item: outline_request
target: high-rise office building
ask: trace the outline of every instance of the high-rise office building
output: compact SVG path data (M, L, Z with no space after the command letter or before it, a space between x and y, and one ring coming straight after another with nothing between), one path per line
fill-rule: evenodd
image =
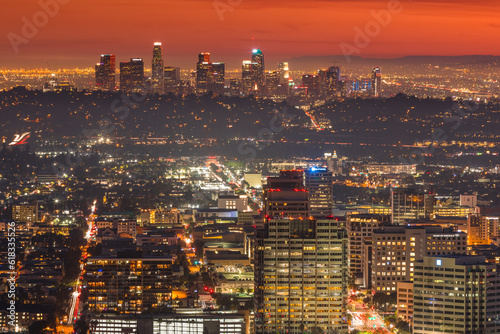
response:
M277 94L280 83L280 78L279 71L275 70L271 71L266 71L266 82L267 94L268 96L272 96Z
M333 205L333 174L325 167L312 167L305 170L305 186L309 193L310 209L310 213L313 217L322 216L328 216L332 215Z
M159 42L155 42L153 48L152 71L152 77L151 88L153 93L157 93L162 94L164 86L164 64L162 48L162 44Z
M347 237L345 231L339 228L338 223L334 218L314 220L313 218L294 218L270 219L263 230L259 231L256 240L255 265L256 333L304 333L308 332L329 333L347 333L346 313L348 276L347 271Z
M320 95L321 77L317 75L307 74L306 74L302 76L302 87L306 88L307 90L307 95L310 96L318 96Z
M426 256L415 264L415 271L413 293L413 334L462 333L479 334L500 333L500 281L497 264L486 263L484 256Z
M254 80L254 84L256 84L259 89L260 90L265 84L265 71L264 56L261 50L259 49L254 49L252 52L252 69Z
M128 62L120 62L120 89L127 92L137 91L141 91L144 87L144 62L142 58L133 58Z
M308 193L304 187L303 174L303 170L290 170L281 172L279 177L268 177L267 183L264 187L264 194L263 192L264 204L263 213L267 219L275 218L288 217L296 218L301 217L310 217Z
M432 191L420 191L416 189L400 188L391 188L391 197L392 215L391 219L392 223L397 225L402 224L407 220L426 219L430 219L433 213L434 201L434 195Z
M208 91L212 91L214 93L218 94L222 94L224 93L225 81L225 65L222 61L217 63L212 63L212 70L209 76L208 87Z
M379 97L381 92L381 84L382 80L381 69L380 67L374 67L372 71L372 93L374 97Z
M135 313L135 314L164 311L171 309L172 295L172 285L173 281L172 270L173 259L169 257L143 257L139 254L119 254L115 257L100 256L87 258L86 274L89 310L97 312L111 312L125 314Z
M389 222L389 217L380 215L368 214L347 215L346 226L349 242L349 268L350 274L354 281L360 288L367 289L371 289L372 271L372 235L373 231L378 229L381 224Z
M102 89L110 91L114 90L115 86L115 55L111 54L103 54L100 58L100 63L97 63L95 67L95 75L96 85Z
M202 95L207 93L210 91L217 94L223 94L224 90L225 82L225 64L221 62L215 63L210 62L210 53L204 52L199 54L197 66L196 77L196 88L197 94Z
M180 83L180 69L181 68L177 67L166 66L165 68L164 66L164 92L167 93L179 93L177 89Z
M242 79L241 84L242 92L245 96L249 94L253 91L255 86L254 82L253 69L253 62L247 60L242 62Z
M327 95L331 96L335 96L339 94L341 91L341 81L342 83L341 71L340 67L336 66L330 66L326 72L326 89Z
M452 231L454 230L435 226L386 226L372 232L372 289L377 292L383 292L387 293L396 292L396 283L400 281L412 281L414 274L414 267L415 261L421 260L424 256L431 255L456 254L466 254L467 250L467 237L466 233Z
M240 94L241 94L242 88L242 80L239 78L233 78L229 80L229 91L231 96L236 96Z
M249 94L252 90L254 86L253 78L252 65L252 61L250 60L244 60L241 69L241 89L244 95L245 95Z
M203 52L199 54L197 66L196 75L196 90L198 94L202 95L208 93L208 86L209 76L212 70L212 66L210 62L210 53Z
M280 62L278 65L278 71L280 79L280 82L278 83L288 85L289 80L290 76L289 71L289 67L288 62Z
M348 276L347 259L347 233L339 227L339 222L331 217L314 218L310 216L308 194L304 186L304 175L302 170L283 170L278 177L269 177L264 188L264 213L266 218L264 228L258 232L256 240L255 263L255 293L257 306L256 333L274 333L278 332L301 333L313 331L347 333L346 304Z

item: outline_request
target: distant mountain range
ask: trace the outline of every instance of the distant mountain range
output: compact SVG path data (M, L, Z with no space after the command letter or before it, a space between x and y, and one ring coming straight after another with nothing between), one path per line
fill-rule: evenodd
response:
M348 62L348 58L342 55L328 55L324 56L306 56L287 59L292 70L296 69L311 70L335 65L342 66L390 66L413 65L432 65L436 66L449 65L458 65L485 64L500 65L500 56L484 55L448 56L409 56L397 58L366 58L359 56L350 56L350 62Z

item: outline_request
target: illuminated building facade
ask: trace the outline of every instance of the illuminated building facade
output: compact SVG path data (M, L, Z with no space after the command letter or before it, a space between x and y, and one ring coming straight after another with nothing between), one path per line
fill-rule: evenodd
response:
M415 261L421 260L425 255L463 254L467 254L467 237L466 233L460 232L454 232L453 229L447 229L437 226L416 227L410 226L385 226L380 229L372 232L372 289L377 292L385 292L387 293L396 292L396 284L400 281L412 281L414 276L414 269Z
M318 330L325 332L337 331L341 333L347 333L346 311L348 274L347 249L347 235L345 230L339 228L339 222L332 218L310 218L308 193L304 186L304 172L300 170L283 170L278 177L269 177L264 188L264 213L266 218L264 228L258 231L256 239L255 264L255 294L257 306L256 325L256 333L274 333L278 332L301 333Z
M329 67L325 74L326 76L326 89L327 95L331 96L335 96L339 94L341 91L341 84L342 82L341 71L340 67L336 66L332 66L330 67Z
M302 87L306 88L307 90L307 95L310 96L319 96L320 94L320 87L321 83L320 81L321 77L317 75L307 74L306 74L302 76Z
M356 284L362 288L367 289L371 289L372 259L372 235L373 231L378 229L381 223L386 222L386 216L367 214L352 214L347 216L346 224L346 228L349 241L349 271Z
M372 87L372 80L370 79L355 79L349 81L349 93L350 95L367 97L373 94Z
M281 172L279 177L268 177L267 184L264 188L264 210L263 212L266 218L274 218L289 217L293 218L304 217L309 217L310 213L308 193L304 186L303 175L303 170L290 170Z
M198 95L206 94L208 91L208 82L210 73L212 68L210 61L210 53L204 52L199 54L196 72L196 90Z
M422 192L415 189L397 188L391 188L391 195L392 217L391 219L392 223L397 225L402 224L407 220L428 219L432 217L434 205L434 194L431 192Z
M266 74L266 82L267 94L270 98L271 97L279 95L280 91L280 85L281 87L280 80L280 75L279 71L275 70L273 71L267 71Z
M347 333L346 315L348 275L347 260L347 236L344 230L340 229L335 219L282 218L284 219L271 219L263 230L259 231L256 240L255 266L256 326L256 333L304 333L317 331L324 333Z
M218 209L227 209L236 210L240 212L248 210L248 199L246 195L238 195L233 192L224 192L218 194L217 205Z
M88 258L86 265L86 274L89 310L99 312L132 313L138 314L146 312L167 310L171 305L172 269L173 259L169 257L120 257L105 257L101 256Z
M477 206L477 195L460 195L460 206L465 206L473 208L473 207Z
M416 174L416 170L417 164L369 164L365 166L368 173L383 174L401 174L403 173L408 174Z
M411 324L413 320L413 300L414 302L413 293L413 282L408 282L402 281L397 283L397 313L398 317Z
M484 256L426 256L415 264L413 313L413 334L461 333L482 333L487 334L500 332L500 281L496 264L487 264Z
M162 48L162 44L159 42L155 42L153 48L152 71L152 82L151 84L152 92L162 94L164 86L164 64Z
M140 317L123 315L110 315L106 314L92 315L90 323L90 331L94 334L114 334L118 333L143 334L176 334L180 333L191 334L245 334L249 333L248 329L247 318L244 314L237 313L236 311L206 311L199 309L176 309L174 313L144 315Z
M374 67L372 71L372 95L375 97L379 97L381 92L381 84L382 80L381 69L380 67Z
M179 93L178 91L178 87L180 83L180 68L178 67L174 67L166 66L168 67L164 67L164 92L167 93L175 93L175 94Z
M280 62L278 65L278 69L280 84L288 85L289 80L290 76L289 70L289 66L288 62Z
M467 221L468 243L470 245L487 245L491 244L493 239L500 237L499 222L500 217L496 216L487 216L475 213L469 215Z
M96 86L104 90L112 91L115 87L115 55L111 54L103 54L100 58L100 62L96 64L95 69L95 74Z
M141 213L137 215L137 222L139 226L146 226L151 225L161 227L175 227L179 225L184 223L183 217L181 212L176 208L169 209L163 208L156 209L149 209L141 210Z
M142 90L144 87L144 62L142 58L133 58L128 62L120 62L120 89L126 92L133 92Z
M208 90L211 91L216 94L223 94L224 92L225 80L225 65L222 61L217 63L212 63L212 70L210 73L208 84Z
M309 193L310 211L310 215L315 216L328 216L332 215L333 203L333 174L325 167L312 167L305 170L305 186Z
M217 94L223 94L224 90L225 80L225 64L221 62L215 63L210 62L210 53L204 52L199 54L198 59L196 74L196 88L197 94L202 95L207 93L210 91Z
M247 61L243 61L242 66L242 78L241 85L242 93L245 95L249 95L254 88L253 63L252 61L245 60Z
M258 86L259 91L265 84L265 71L264 56L261 50L259 49L254 49L252 52L252 68L254 84Z
M38 220L38 205L36 204L14 204L16 205L12 205L12 220L16 222L20 222L24 223L28 222L30 223L39 221Z

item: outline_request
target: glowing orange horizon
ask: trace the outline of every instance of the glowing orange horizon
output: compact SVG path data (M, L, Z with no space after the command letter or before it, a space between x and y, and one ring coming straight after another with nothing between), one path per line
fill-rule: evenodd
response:
M15 53L8 38L2 38L0 44L3 51L0 55L1 67L38 66L49 63L54 66L91 67L100 54L109 52L117 55L117 61L140 56L149 62L154 42L162 42L167 64L194 63L200 50L209 50L219 61L245 60L255 47L262 49L267 59L280 59L308 55L331 55L342 54L340 44L354 43L356 26L363 30L368 23L375 20L373 14L385 9L392 0L335 1L323 0L298 1L229 0L150 0L146 1L112 0L106 2L94 0L42 0L42 2L61 1L58 9L27 43L19 45L19 53ZM411 55L465 55L477 54L500 55L500 46L496 41L500 34L500 3L496 0L465 1L461 0L419 1L401 1L402 12L391 16L390 23L380 29L360 51L358 55L366 57L393 57ZM4 10L0 24L4 36L13 33L22 36L23 17L30 21L42 9L37 0L26 0L21 2L11 2Z

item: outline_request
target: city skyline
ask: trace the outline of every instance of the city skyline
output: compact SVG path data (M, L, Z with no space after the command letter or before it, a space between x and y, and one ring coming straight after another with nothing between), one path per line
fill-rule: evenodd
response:
M444 1L437 3L422 1L369 1L345 2L313 1L306 4L294 1L285 4L241 1L226 2L219 0L212 2L191 1L182 3L151 1L146 4L120 3L120 10L116 10L114 1L101 6L92 0L85 3L58 0L56 8L50 0L38 2L30 0L21 8L16 5L9 6L1 26L5 36L0 45L5 51L0 57L3 68L28 67L86 67L94 62L94 53L113 53L125 59L135 57L150 59L150 45L157 40L163 43L165 62L182 68L193 62L200 51L208 51L232 68L254 48L265 50L269 64L296 57L307 56L340 55L348 53L349 47L357 48L353 55L378 58L391 58L410 55L500 55L500 47L490 42L500 27L496 14L500 5L492 1L483 1L473 4L463 1ZM368 43L356 44L356 36L368 26L369 38ZM170 20L163 20L163 11L156 8L165 8L174 14ZM116 11L112 19L103 20L102 14ZM394 10L385 17L390 5ZM33 24L34 31L23 26ZM334 16L340 9L343 15Z
M0 332L11 334L385 334L500 334L500 46L495 42L500 30L499 0L292 0L286 1L240 0L107 0L25 0L4 5L0 61Z

